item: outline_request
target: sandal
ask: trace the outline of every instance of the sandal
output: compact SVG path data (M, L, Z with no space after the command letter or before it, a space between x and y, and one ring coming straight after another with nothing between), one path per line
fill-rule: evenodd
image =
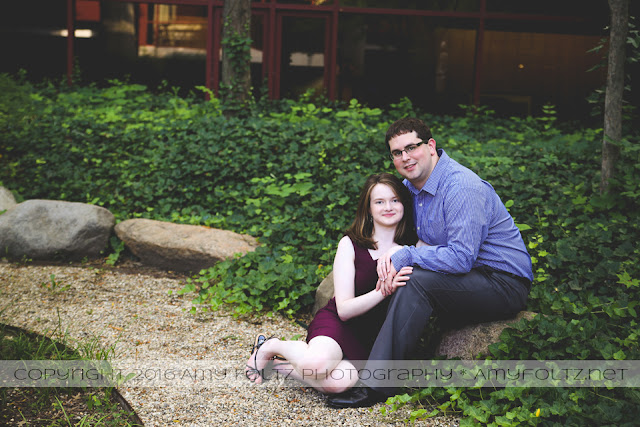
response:
M247 369L245 371L245 375L249 381L254 382L260 374L260 372L257 368L257 352L262 345L266 340L265 336L259 333L256 337L250 354L254 354L255 351L254 360L254 366L246 365Z
M254 354L254 359L253 366L249 365L246 365L245 375L251 382L255 382L258 376L262 376L264 380L270 379L264 375L264 368L262 371L257 368L257 355L259 350L263 344L267 341L271 339L275 339L274 335L273 337L267 338L262 334L258 334L256 337L250 354ZM278 354L272 357L271 360L286 360L283 356Z

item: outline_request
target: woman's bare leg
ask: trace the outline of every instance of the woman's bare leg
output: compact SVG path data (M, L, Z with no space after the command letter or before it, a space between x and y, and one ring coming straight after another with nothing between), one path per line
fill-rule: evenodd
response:
M354 386L358 379L356 369L348 360L342 360L327 376L315 378L309 374L303 375L296 371L292 364L286 361L275 361L273 367L274 371L278 373L279 377L288 380L296 380L304 383L326 394L340 393L345 391Z
M260 348L257 355L252 354L248 364L253 367L254 356L256 363L255 368L261 372L275 355L282 355L289 363L276 361L274 368L282 375L302 381L326 393L339 393L353 386L357 380L357 373L354 366L343 358L342 350L336 341L326 336L319 336L312 339L308 344L301 341L282 341L275 339L268 340ZM255 383L262 383L262 377L257 377Z

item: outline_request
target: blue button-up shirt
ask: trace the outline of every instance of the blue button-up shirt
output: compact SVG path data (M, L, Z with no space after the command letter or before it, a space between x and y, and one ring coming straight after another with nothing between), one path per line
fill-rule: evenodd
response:
M519 230L498 195L489 183L481 179L473 172L452 159L442 150L438 150L440 158L423 188L417 189L406 179L404 183L413 195L415 224L419 238L429 245L418 248L414 246L406 246L391 257L394 268L399 271L402 267L415 265L424 269L449 274L464 274L477 267L486 266L523 277L533 282L532 263Z

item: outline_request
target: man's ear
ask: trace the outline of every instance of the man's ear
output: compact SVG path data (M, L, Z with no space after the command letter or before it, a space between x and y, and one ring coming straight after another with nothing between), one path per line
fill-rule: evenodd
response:
M431 155L435 155L437 154L436 147L436 143L435 139L431 138L427 142Z

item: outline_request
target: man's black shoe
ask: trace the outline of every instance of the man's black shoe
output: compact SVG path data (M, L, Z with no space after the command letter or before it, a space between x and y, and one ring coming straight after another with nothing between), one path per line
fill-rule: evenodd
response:
M327 402L330 407L339 409L346 408L368 407L386 400L386 396L370 388L362 386L363 387L354 387L342 393L330 396Z

